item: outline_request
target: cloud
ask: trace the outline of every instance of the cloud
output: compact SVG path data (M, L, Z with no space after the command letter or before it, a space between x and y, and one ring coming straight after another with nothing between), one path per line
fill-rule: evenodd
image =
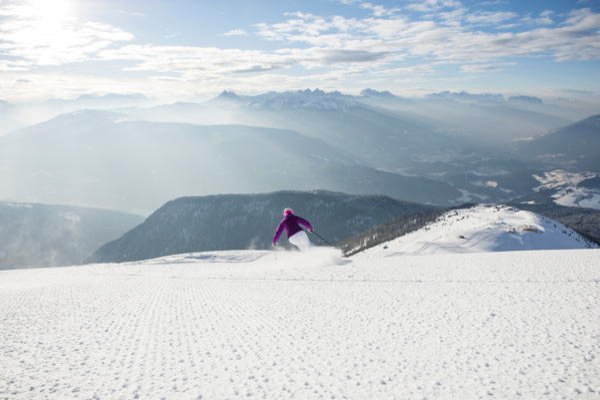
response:
M257 65L253 65L253 66L246 67L236 70L231 71L234 73L256 73L270 71L274 69L276 69L276 67L272 65L270 66Z
M414 2L407 5L406 8L413 11L422 12L428 12L442 10L440 9L458 8L462 7L462 2L455 0L421 0L423 1Z
M171 39L176 38L181 36L183 34L180 32L171 32L163 35L163 37L167 39Z
M413 19L406 16L371 17L362 19L305 15L300 18L293 18L274 24L257 24L257 34L265 39L290 43L304 43L315 47L353 51L366 51L396 55L387 58L391 63L394 59L410 56L451 63L480 62L511 57L523 57L543 55L553 57L556 61L596 59L600 58L600 15L588 9L575 10L560 24L555 27L536 27L515 32L498 32L473 29L472 26L503 27L507 21L519 17L515 12L475 12L469 13L459 8L451 13L443 12L435 18ZM449 7L459 2L432 1L420 3L424 7ZM549 17L550 13L544 12L541 17Z
M40 68L76 63L95 62L113 68L110 73L123 79L128 77L128 91L140 91L151 82L164 91L176 90L188 93L191 86L214 87L259 88L267 83L270 88L293 88L301 84L322 82L321 86L343 81L349 85L370 81L420 82L451 78L443 73L444 66L451 65L462 74L452 79L470 79L471 74L502 70L527 57L550 58L556 61L600 59L600 15L589 8L581 8L561 15L547 9L538 14L524 15L513 11L481 9L481 3L468 6L457 0L427 0L406 2L401 10L362 0L337 0L337 2L366 11L352 17L337 15L319 15L298 11L286 13L277 21L257 23L246 30L235 29L222 33L223 36L254 36L256 47L243 49L145 43L136 41L133 34L114 25L93 21L83 21L68 15L56 21L48 19L29 6L27 1L5 0L0 8L0 78L8 83L22 78L40 84ZM86 84L99 88L108 81L99 79L92 85L90 75L73 79L67 90L74 91ZM62 83L68 82L70 78L65 73ZM493 5L499 7L504 3L495 1ZM113 82L124 83L114 77ZM46 85L56 90L56 85Z
M233 29L222 34L225 36L247 36L248 34L245 30L239 29Z
M287 69L293 66L302 66L308 69L333 66L337 64L344 65L356 63L369 63L384 59L388 55L383 52L374 52L362 50L354 50L332 49L315 47L305 48L287 48L270 51L232 49L223 49L214 47L170 46L136 45L130 45L115 49L108 49L98 53L98 58L106 60L132 61L135 65L125 68L130 71L141 71L158 72L173 75L179 75L189 80L202 79L229 74L248 73L258 73L268 71Z
M552 16L554 12L550 10L544 10L536 17L528 16L522 17L521 22L525 24L542 25L550 25L554 23Z
M337 50L333 49L328 51L327 51L322 59L327 63L331 64L334 63L358 63L374 61L382 59L386 57L389 54L385 52L374 52L363 50Z
M23 71L27 71L28 69L26 65L21 66L20 67L18 62L7 61L5 60L0 60L0 72L12 72Z
M36 8L36 4L26 1L4 1L0 10L0 56L9 60L8 64L20 69L31 68L38 66L59 65L93 59L97 52L116 43L134 40L133 34L108 24L90 21L82 22L68 14L69 9L59 10L54 14L50 8L45 10Z
M503 71L507 67L516 65L512 62L510 63L486 64L487 63L473 64L465 64L461 65L460 70L466 73L475 73L492 72Z
M499 12L475 12L467 14L464 19L467 23L477 25L494 25L499 24L512 19L516 18L518 14L511 12Z
M399 8L389 9L383 6L374 4L369 2L362 2L360 3L359 4L360 8L365 9L371 11L374 16L379 17L389 15L391 15L399 11Z

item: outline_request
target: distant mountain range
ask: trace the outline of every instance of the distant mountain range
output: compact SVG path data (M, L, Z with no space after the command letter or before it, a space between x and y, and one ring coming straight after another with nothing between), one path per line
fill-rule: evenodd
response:
M203 103L178 103L143 109L129 109L123 111L134 118L156 121L174 121L205 124L224 122L293 130L305 136L321 140L349 155L362 165L407 176L420 176L448 183L461 192L458 201L504 201L521 194L523 186L529 190L536 183L532 175L540 172L531 162L517 159L507 151L490 147L486 137L490 129L506 130L506 121L517 117L509 113L523 113L533 115L528 111L510 106L508 101L480 103L472 102L458 102L453 99L430 100L424 99L419 100L400 98L390 93L367 90L360 96L351 96L337 92L325 92L318 89L286 92L271 92L255 96L244 96L226 91L213 100ZM452 127L448 120L470 125L475 135L465 134L468 130ZM536 125L534 132L542 132L549 126L560 126L559 121L554 123ZM487 181L497 182L486 186ZM520 119L515 125L522 126ZM346 189L325 187L338 190ZM481 118L472 117L481 114ZM406 199L420 201L414 198Z
M322 191L310 192L284 192L266 194L248 195L224 195L180 198L169 202L152 214L146 221L125 234L120 238L99 248L90 261L101 262L115 262L147 259L171 254L215 250L242 249L265 249L271 247L271 240L285 207L291 207L300 215L311 221L316 231L329 241L334 243L358 234L374 226L401 216L430 212L433 207L398 201L384 196L356 196ZM310 239L316 244L324 244L314 236Z
M124 107L140 107L153 105L155 102L144 95L139 93L122 94L112 93L107 93L103 94L87 94L81 95L75 98L65 99L60 98L13 104L0 100L0 135L34 124L40 123L62 114L87 109L102 110L106 110Z
M231 92L225 92L211 101L204 103L179 103L147 109L127 110L136 118L158 121L175 121L191 123L230 123L292 130L305 136L321 140L351 155L358 161L367 166L397 172L413 166L415 162L430 158L457 158L467 151L473 151L465 143L435 132L425 119L409 113L396 113L366 105L354 97L335 92L305 90L292 92L271 92L255 96L241 96Z
M227 90L212 100L201 103L183 103L146 107L152 101L141 95L91 95L76 99L45 102L44 107L80 107L87 104L95 108L119 107L117 111L84 110L62 115L45 122L15 131L0 138L0 198L91 206L145 214L172 198L190 195L324 189L359 194L381 194L404 200L446 206L469 202L508 202L516 199L554 201L560 204L588 207L600 200L600 192L588 187L564 187L560 193L540 188L540 178L559 168L577 174L600 173L597 147L598 117L592 117L563 128L574 114L553 102L534 97L460 92L441 92L418 98L399 97L390 92L365 89L357 96L317 89L266 93L248 97ZM13 113L19 107L1 102L0 109ZM535 139L505 143L527 136Z
M45 267L81 264L102 244L118 237L142 221L142 217L134 215L104 210L65 206L23 203L0 202L0 269L6 269L28 267Z
M252 96L244 96L225 91L212 102L227 107L238 106L236 118L250 118L246 115L249 108L252 112L271 110L283 111L290 110L299 110L353 112L359 108L366 108L399 120L400 131L436 134L442 133L455 139L467 139L476 143L500 143L541 133L566 125L573 118L565 110L551 104L545 104L542 99L530 96L512 96L506 99L503 95L494 93L475 94L464 92L445 92L433 93L421 98L409 98L396 96L389 91L363 90L360 96L352 96L335 91L327 92L318 89L268 93ZM298 127L284 126L304 133ZM285 121L278 121L276 127L285 127L278 124ZM260 119L260 115L253 116Z
M0 138L0 197L52 203L71 203L145 213L172 198L190 194L239 193L265 192L282 189L312 190L322 188L359 194L381 194L423 203L450 204L460 197L460 192L442 181L422 177L406 176L365 166L348 153L319 139L287 130L234 125L201 126L188 124L127 121L123 115L105 111L82 111L62 115L44 123L13 132Z

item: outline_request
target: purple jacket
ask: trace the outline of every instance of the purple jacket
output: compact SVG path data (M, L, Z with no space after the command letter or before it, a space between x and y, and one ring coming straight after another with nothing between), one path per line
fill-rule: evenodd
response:
M300 225L305 226L308 230L312 231L313 229L312 225L306 220L300 217L293 214L287 214L284 218L279 225L277 230L273 238L273 244L277 243L284 229L285 229L288 238L292 236L303 229Z

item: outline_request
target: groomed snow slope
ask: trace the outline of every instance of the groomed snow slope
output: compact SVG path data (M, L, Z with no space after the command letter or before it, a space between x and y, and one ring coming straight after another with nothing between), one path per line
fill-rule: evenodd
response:
M430 254L530 250L563 249L578 249L598 247L571 229L556 221L531 212L500 205L479 205L471 208L450 211L441 216L437 221L418 230L372 248L360 253L357 257L374 257L412 254L416 255Z
M253 251L191 254L129 264L0 271L0 399L270 399L598 399L600 392L600 250L574 250L441 255L344 260L334 250L316 249L304 254Z

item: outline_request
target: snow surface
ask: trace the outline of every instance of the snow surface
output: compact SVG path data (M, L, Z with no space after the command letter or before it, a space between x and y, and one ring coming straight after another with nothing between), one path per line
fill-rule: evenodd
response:
M536 191L554 191L551 197L556 204L569 207L580 207L596 209L600 209L600 190L596 188L583 187L579 185L586 180L597 177L597 174L590 172L579 173L562 170L552 170L544 173L544 176L536 175L532 176L541 184L533 189Z
M576 187L574 188L564 188L560 190L552 196L556 204L569 207L580 207L596 209L600 210L600 190L582 187Z
M289 399L599 399L600 392L600 250L571 250L342 259L335 250L318 248L305 253L254 251L219 252L178 255L144 262L41 269L0 271L0 399Z
M449 253L558 249L577 249L598 247L571 229L556 221L531 212L500 205L479 205L471 208L449 211L433 223L413 232L366 250L357 257L375 257L411 254L415 255Z

